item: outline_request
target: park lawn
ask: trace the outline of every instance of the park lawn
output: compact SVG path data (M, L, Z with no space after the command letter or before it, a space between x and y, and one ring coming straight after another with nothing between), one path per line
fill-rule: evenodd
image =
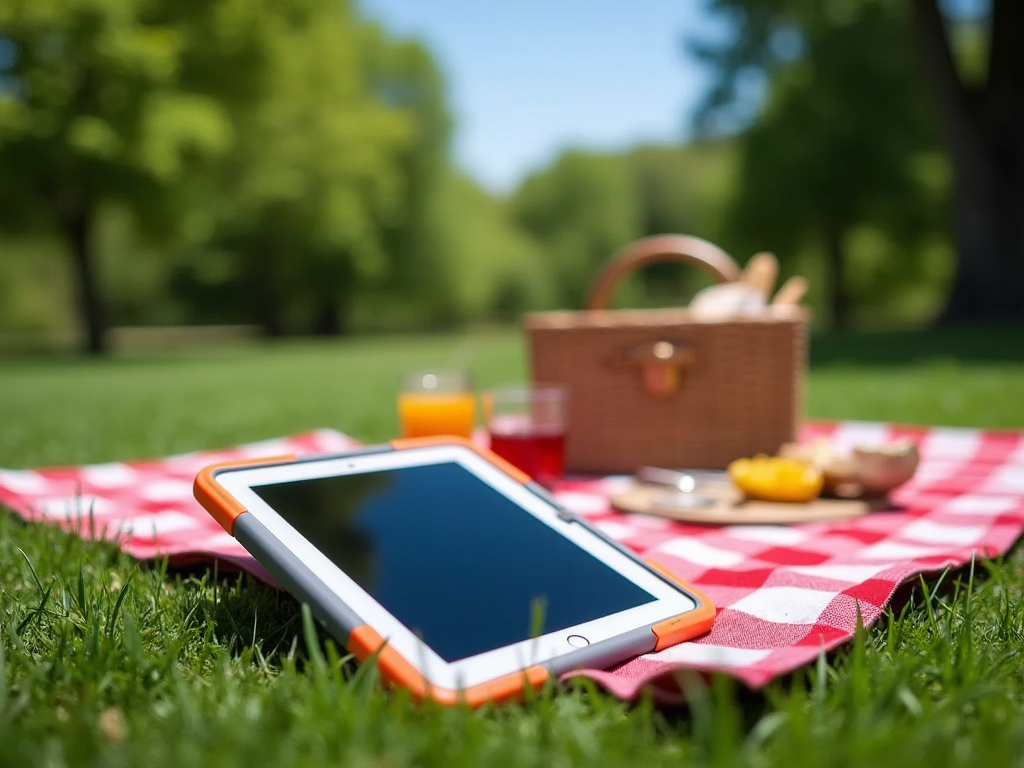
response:
M0 513L0 766L69 765L144 766L367 765L767 765L1024 765L1024 557L1019 553L907 589L892 614L819 663L755 694L725 678L687 680L692 707L660 711L645 701L625 705L587 684L545 691L522 704L473 711L412 705L402 693L384 693L371 669L350 665L290 598L244 578L137 564L106 543L88 544L52 528L26 525ZM368 441L384 440L397 430L392 397L401 370L424 365L466 364L482 386L523 377L524 357L518 334L497 331L460 336L387 337L127 356L105 361L52 358L0 359L0 468L131 459L226 445L319 427L336 427ZM1024 355L1015 332L978 335L882 336L816 340L806 396L809 416L994 427L1024 428Z

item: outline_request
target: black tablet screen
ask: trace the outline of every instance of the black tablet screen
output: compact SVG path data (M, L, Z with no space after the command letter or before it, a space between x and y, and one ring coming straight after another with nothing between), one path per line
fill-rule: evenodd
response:
M518 506L456 462L258 486L253 490L323 553L447 661L455 661L548 632L555 631L656 600L651 595Z

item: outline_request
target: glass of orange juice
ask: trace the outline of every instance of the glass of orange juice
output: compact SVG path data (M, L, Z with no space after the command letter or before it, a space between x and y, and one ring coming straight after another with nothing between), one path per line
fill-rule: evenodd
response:
M476 399L472 377L466 372L435 370L422 370L409 373L403 378L402 387L398 397L398 408L402 434L405 438L438 435L454 435L468 438L472 436L475 420Z

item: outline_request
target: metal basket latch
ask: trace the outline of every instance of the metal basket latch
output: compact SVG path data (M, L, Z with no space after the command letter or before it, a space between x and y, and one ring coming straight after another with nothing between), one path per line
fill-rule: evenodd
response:
M611 356L608 362L615 367L638 367L646 393L654 397L665 398L672 396L677 390L681 380L681 375L695 362L695 355L691 347L681 343L662 339L652 342L646 342L620 350Z

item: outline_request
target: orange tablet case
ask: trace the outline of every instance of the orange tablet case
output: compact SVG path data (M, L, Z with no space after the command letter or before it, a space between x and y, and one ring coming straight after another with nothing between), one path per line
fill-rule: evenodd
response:
M465 439L452 437L397 439L388 444L336 455L303 457L283 456L217 464L203 469L194 480L194 495L201 505L296 597L309 604L314 614L346 647L360 663L374 656L384 683L408 688L416 701L427 699L450 705L463 702L471 706L521 697L526 687L537 689L550 677L585 667L604 668L639 655L666 648L709 631L715 617L715 608L706 597L657 564L646 561L558 504L549 493L510 463ZM220 485L216 476L225 471L284 463L304 462L437 445L459 444L482 456L555 506L563 517L582 525L693 598L698 607L686 613L577 650L519 671L459 691L432 685L414 665L386 643L384 638L326 588L322 581Z

